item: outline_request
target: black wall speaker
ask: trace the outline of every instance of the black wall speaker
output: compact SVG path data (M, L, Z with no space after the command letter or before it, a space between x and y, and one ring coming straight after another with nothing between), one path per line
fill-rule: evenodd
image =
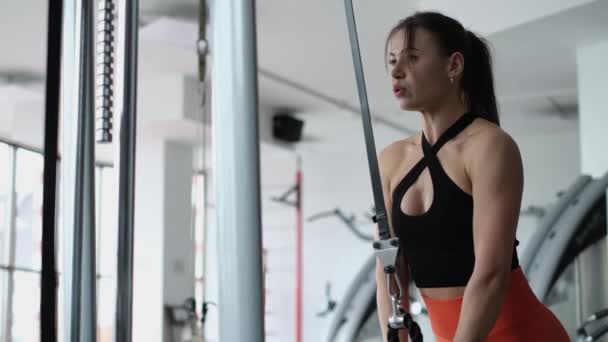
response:
M302 130L304 125L304 121L296 118L292 115L283 113L273 115L273 137L276 139L287 142L291 142L291 143L300 141L302 136Z

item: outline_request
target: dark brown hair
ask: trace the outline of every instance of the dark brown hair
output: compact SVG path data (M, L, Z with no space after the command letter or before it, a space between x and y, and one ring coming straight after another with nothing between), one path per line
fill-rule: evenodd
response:
M433 34L441 51L445 56L449 56L455 52L462 52L465 61L461 85L471 110L480 116L500 126L496 101L492 68L492 57L485 40L463 27L461 23L454 19L437 12L418 12L400 21L391 30L386 40L385 53L387 53L389 41L397 32L405 31L408 47L413 47L415 28L423 28Z

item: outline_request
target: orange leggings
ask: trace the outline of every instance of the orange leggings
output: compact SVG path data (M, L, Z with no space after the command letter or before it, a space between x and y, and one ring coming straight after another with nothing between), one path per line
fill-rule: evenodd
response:
M521 268L517 268L511 272L511 280L506 300L499 315L498 319L485 342L519 342L538 341L569 342L570 339L566 331L555 315L541 302L534 295ZM433 299L423 296L429 315L433 332L438 342L449 342L453 340L459 319L463 297L444 300Z

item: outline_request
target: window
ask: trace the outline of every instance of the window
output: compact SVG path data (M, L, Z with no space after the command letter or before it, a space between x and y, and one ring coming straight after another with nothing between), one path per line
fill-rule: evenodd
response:
M97 333L99 342L113 342L115 307L115 278L107 278L101 277L97 283L98 298L97 307L97 318L98 322Z
M42 247L42 208L44 159L41 153L0 142L0 341L39 341L40 313L40 278ZM117 234L116 229L117 206L113 191L116 189L112 167L97 166L95 173L96 178L97 248L97 272L98 342L113 342L114 307L115 303L115 279ZM63 321L63 280L61 275L62 261L62 230L60 210L57 210L56 245L59 288L58 293L58 338L62 341ZM61 185L57 183L57 190L61 191ZM10 333L10 340L4 337Z
M118 189L117 179L114 170L108 167L100 168L99 179L102 185L99 189L99 203L97 219L97 230L98 236L97 240L98 248L98 271L103 276L110 276L114 274L117 264L117 239L118 235L117 226L117 222L118 204L116 200L117 196L116 190Z
M8 146L4 144L0 144L0 165L5 165L0 170L0 341L5 341L6 325L7 319L9 315L6 311L9 297L9 275L8 268L10 256L10 240L11 210L12 174L11 151Z
M11 203L10 203L12 173L11 162L11 151L8 146L4 144L0 144L0 165L4 165L0 169L0 265L4 266L8 265L10 247L9 243L10 235Z
M97 285L98 294L97 299L98 341L109 342L113 341L115 306L115 288L116 282L115 271L117 264L117 239L118 235L117 226L117 222L118 204L116 200L117 179L113 168L105 167L101 167L98 173L99 186L98 190L97 231L97 248L98 254L97 259L99 275Z
M14 275L14 294L12 316L12 341L18 342L40 341L39 331L40 317L39 309L40 305L40 277L38 273L20 271L16 271Z
M16 217L15 266L33 271L40 271L41 265L42 218L43 169L44 164L43 155L22 149L17 149L16 168Z
M10 310L12 341L18 342L39 340L40 277L42 229L42 192L43 158L40 154L22 149L17 149L15 165L15 225L14 250L15 255L14 264L15 270L11 269L13 285L12 298L12 304Z
M195 295L197 310L200 310L203 299L203 292L205 289L205 281L203 273L204 263L206 262L204 246L205 246L204 235L205 226L204 207L206 205L204 195L204 184L205 180L203 174L196 174L193 178L192 196L193 204L193 223L195 246Z
M8 295L8 272L4 269L0 269L0 303L2 306L0 312L0 340L3 341L5 340L5 322L7 322L7 315L4 310L6 308L6 304Z

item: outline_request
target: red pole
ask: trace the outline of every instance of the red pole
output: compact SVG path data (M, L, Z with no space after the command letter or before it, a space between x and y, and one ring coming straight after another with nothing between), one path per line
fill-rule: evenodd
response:
M295 241L296 247L296 326L296 342L302 342L302 232L303 228L302 215L302 180L301 161L301 157L297 156L296 187L297 187L296 214L296 218L297 222L296 227L296 237Z

